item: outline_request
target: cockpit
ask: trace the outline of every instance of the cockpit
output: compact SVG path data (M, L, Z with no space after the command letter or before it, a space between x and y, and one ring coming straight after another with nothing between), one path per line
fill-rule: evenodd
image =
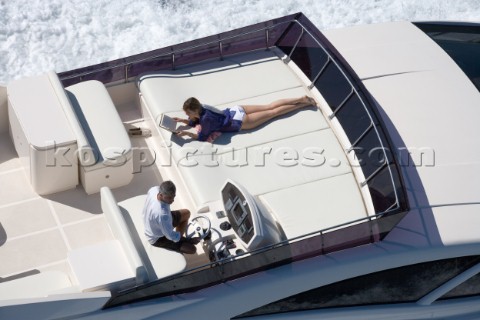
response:
M187 236L200 236L203 240L203 249L212 262L244 254L244 253L285 240L285 236L281 233L281 228L276 222L274 218L267 212L263 212L255 199L245 188L231 180L227 180L221 190L221 199L201 209L187 229Z

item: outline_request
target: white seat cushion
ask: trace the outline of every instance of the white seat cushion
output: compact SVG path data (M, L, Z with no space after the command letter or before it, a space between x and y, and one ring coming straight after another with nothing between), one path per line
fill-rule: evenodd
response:
M79 286L82 290L95 289L107 289L128 287L137 284L135 271L131 267L126 255L125 251L119 240L111 240L92 245L75 249L68 252L68 262L77 281Z
M253 195L258 195L298 185L347 173L351 171L343 150L338 143L331 129L325 129L301 135L279 140L245 149L236 154L238 160L232 159L232 153L226 153L218 155L192 155L182 160L178 163L179 170L197 205L201 205L207 202L218 200L220 189L228 178L240 183Z
M366 217L367 213L363 204L363 200L352 173L348 173L299 185L288 189L279 190L262 195L259 197L262 202L277 219L288 239L289 239L323 229L334 226L340 221L351 221ZM293 200L291 195L295 195Z
M195 67L182 69L174 71L157 73L150 73L139 77L138 84L139 89L153 117L157 122L159 116L164 113L181 110L184 102L188 98L193 96L210 105L218 105L240 100L248 97L252 97L300 86L298 79L273 52L262 51L251 55L257 55L257 60L249 64L244 64L238 60L228 58L223 61L214 62L220 66L216 70L207 73Z
M257 128L252 130L241 131L240 133L224 133L213 142L214 146L218 148L218 154L222 153L222 150L230 148L239 149L267 143L273 141L314 131L329 128L328 124L320 111L314 107L310 107L276 118ZM171 148L173 159L179 161L187 150L194 150L204 148L207 142L195 141L174 136L166 130L160 129L163 138L167 145ZM233 102L232 104L220 106L219 109L223 109L235 105L262 104L266 104L278 99L303 96L305 92L303 88L295 88L287 90L268 94L253 98ZM182 112L179 111L166 113L172 117L177 117L184 118L187 116Z
M32 298L46 297L52 292L53 292L73 286L72 285L67 274L59 271L47 271L22 278L0 283L0 300Z
M146 266L149 271L153 271L158 279L181 272L186 269L186 259L181 253L153 246L149 243L144 234L144 226L142 216L142 212L146 197L146 195L140 195L118 203L119 206L124 209L124 213L128 213L134 225L129 227L133 229L133 231L137 233L146 255L151 266ZM140 252L141 256L144 253Z
M117 204L115 197L108 187L102 187L100 190L102 211L115 238L119 241L124 252L129 266L136 278L137 285L148 282L149 278L148 273L148 269L145 265L144 261L138 251L136 242L137 238L132 235L128 221L124 216Z
M82 82L65 88L65 89L78 119L89 141L91 148L98 152L99 159L102 163L115 165L117 161L125 161L127 157L131 157L131 143L118 113L104 85L101 82L94 80Z

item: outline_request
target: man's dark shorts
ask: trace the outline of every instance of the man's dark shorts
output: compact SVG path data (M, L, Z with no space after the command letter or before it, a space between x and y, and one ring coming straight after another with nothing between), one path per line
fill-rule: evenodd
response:
M176 251L180 251L183 242L187 239L183 237L177 242L172 241L165 237L160 237L153 245L153 246L160 247ZM177 227L180 223L181 219L181 215L180 211L176 210L172 211L171 210L172 219L172 223L173 227Z

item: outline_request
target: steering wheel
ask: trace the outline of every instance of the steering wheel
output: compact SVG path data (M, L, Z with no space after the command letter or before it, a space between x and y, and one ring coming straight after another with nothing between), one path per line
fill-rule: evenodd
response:
M186 237L187 239L191 239L193 237L199 237L201 241L202 240L209 235L211 227L211 222L209 218L207 216L202 215L194 218L193 218L187 226L186 232Z

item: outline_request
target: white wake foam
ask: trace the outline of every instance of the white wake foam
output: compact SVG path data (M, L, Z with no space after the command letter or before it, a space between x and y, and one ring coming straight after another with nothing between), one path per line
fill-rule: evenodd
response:
M404 20L414 21L425 20L457 20L480 21L480 6L478 0L375 0L281 0L245 0L228 2L223 0L114 0L88 0L84 1L68 0L18 0L14 1L0 0L0 83L4 83L23 76L39 74L47 70L63 71L138 53L212 34L301 11L321 29L327 29L360 24Z

